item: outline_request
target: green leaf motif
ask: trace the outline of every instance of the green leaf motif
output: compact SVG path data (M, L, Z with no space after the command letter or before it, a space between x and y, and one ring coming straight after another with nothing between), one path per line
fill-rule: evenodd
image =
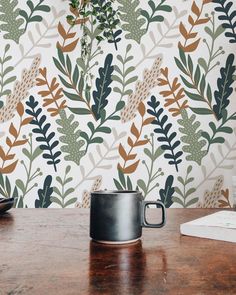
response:
M221 124L217 127L214 122L210 122L209 125L210 128L212 132L212 136L211 136L206 132L202 132L202 137L204 137L207 141L208 142L207 153L209 150L211 145L217 143L224 143L225 141L224 137L217 135L220 133L224 133L229 134L233 133L233 129L231 127L227 126L225 126L227 122L231 121L232 120L236 120L236 112L228 116L228 113L226 109L223 109L222 112L222 119Z
M141 15L141 10L142 9L138 8L140 1L138 0L132 0L128 1L124 0L118 0L118 2L121 6L118 7L120 14L121 12L120 18L123 23L122 25L122 29L127 32L125 36L126 39L130 39L135 40L139 45L141 41L141 39L146 32L146 31L143 27L145 23L145 19Z
M30 11L29 14L24 10L20 10L19 13L25 20L25 26L24 30L25 32L27 28L29 23L34 22L41 22L43 19L41 15L40 15L36 13L43 12L50 12L50 10L51 10L49 6L43 4L44 0L39 0L37 4L35 5L32 0L28 0L26 3Z
M58 132L62 134L59 139L60 139L61 145L61 151L66 154L64 158L67 161L71 161L79 165L80 163L81 158L85 155L85 150L82 149L83 145L84 147L85 142L84 140L80 138L81 134L80 130L78 128L79 124L78 122L74 120L74 115L72 114L68 117L65 110L61 110L59 114L60 118L56 120L56 122L60 127L57 128Z
M1 99L0 104L0 108L4 105L3 100L2 102L3 97L10 94L11 92L12 91L8 88L10 84L16 80L16 76L10 73L12 73L14 69L15 68L6 64L12 59L12 56L8 54L9 48L10 50L10 46L11 45L7 44L4 49L3 55L0 59L0 69L1 67L0 74L0 97Z
M148 175L148 178L146 182L142 179L138 179L137 183L139 188L142 190L143 194L143 198L145 199L149 193L150 193L159 186L159 183L157 182L157 178L164 175L164 173L161 167L157 169L158 163L156 162L157 158L161 156L164 152L164 150L160 147L156 148L155 145L154 136L153 132L150 136L149 145L150 143L150 148L144 148L144 153L149 159L150 164L148 165L146 160L143 160L142 163Z
M120 61L121 65L119 66L116 64L114 67L114 73L112 76L112 80L117 82L119 85L119 87L115 87L114 86L113 91L119 93L121 96L120 100L122 100L124 96L128 95L132 93L132 91L130 87L138 78L139 77L135 75L130 77L130 74L134 74L136 68L132 66L128 66L128 63L133 60L133 56L128 53L131 49L131 45L129 43L126 48L126 52L124 58L120 55L117 56L117 59Z
M199 165L201 165L202 158L206 155L207 152L204 148L206 144L206 142L202 137L202 132L203 131L199 130L200 125L200 121L196 121L196 115L192 114L189 118L187 111L183 109L181 113L182 119L178 119L178 122L182 127L179 128L179 130L183 135L181 138L182 142L186 145L183 146L183 151L189 155L186 156L186 160L195 162Z
M146 32L148 31L149 27L152 22L162 22L164 21L163 12L171 12L172 10L171 6L164 4L167 1L165 0L161 0L159 4L157 5L156 6L156 1L150 0L148 2L149 8L150 6L151 13L146 10L141 10L141 15L145 18L146 18L147 23L146 26Z
M1 197L6 198L16 197L16 193L18 197L18 191L17 193L16 186L14 189L12 194L12 191L11 184L10 180L8 176L4 176L6 177L4 178L3 174L0 173L0 193Z
M19 8L17 8L18 2L17 0L11 0L7 1L1 1L0 4L0 22L1 22L0 26L0 30L4 31L4 38L12 40L18 43L20 38L24 32L24 29L20 28L24 21L23 19L19 17Z
M177 58L175 58L175 62L177 66L186 76L180 75L181 78L186 87L190 89L185 91L186 95L191 99L195 101L201 102L207 104L207 107L203 107L199 108L191 107L191 109L194 113L204 115L211 115L213 114L216 118L216 115L213 110L212 105L212 96L210 84L206 82L205 75L201 73L200 67L198 64L194 70L193 61L190 55L186 56L184 51L180 48L179 50L180 60Z
M50 198L51 202L58 204L61 208L65 208L73 204L77 201L77 198L75 197L69 198L69 195L73 193L75 191L74 188L70 187L71 188L66 188L66 187L73 179L73 178L68 176L69 171L70 173L71 167L72 166L67 166L65 170L64 176L63 179L59 176L56 177L56 181L58 182L60 186L59 188L55 186L53 189L54 195Z
M34 160L41 155L43 151L41 150L39 146L37 146L34 150L33 145L32 134L29 134L29 139L27 143L29 147L28 148L28 149L24 148L22 149L22 153L26 156L27 160L28 161L22 160L21 164L23 165L22 173L25 172L26 176L26 177L23 182L23 177L21 174L21 179L16 179L15 185L18 187L20 191L19 198L16 202L15 207L18 208L23 208L26 206L24 201L27 194L38 185L37 184L36 178L37 178L42 175L41 169L40 168L34 169L33 170Z
M118 174L119 180L118 180L114 178L113 179L115 186L118 190L132 190L134 189L133 186L132 182L129 176L128 175L126 179L125 176L123 172L118 169Z
M183 207L186 208L197 203L199 198L197 197L190 198L190 197L196 190L194 187L188 188L189 184L193 182L194 180L194 178L189 176L192 170L192 165L188 166L185 178L182 178L180 175L177 179L180 183L182 187L182 191L180 187L175 187L175 194L172 199L172 201L177 203Z

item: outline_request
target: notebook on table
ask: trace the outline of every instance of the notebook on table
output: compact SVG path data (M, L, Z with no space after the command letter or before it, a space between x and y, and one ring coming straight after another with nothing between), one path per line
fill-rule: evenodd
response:
M213 239L218 240L232 242L236 242L236 211L227 211L223 210L188 222L184 223L180 225L180 231L182 235L194 236L197 237Z

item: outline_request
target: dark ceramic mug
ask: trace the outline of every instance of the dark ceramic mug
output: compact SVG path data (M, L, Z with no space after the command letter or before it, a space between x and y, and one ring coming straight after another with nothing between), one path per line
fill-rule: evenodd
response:
M91 193L90 222L90 237L94 240L100 242L113 244L118 244L132 242L138 240L142 234L142 227L155 228L159 228L165 225L166 218L165 213L165 205L160 201L144 201L141 192L137 191L130 191L126 190L122 191L110 191L106 190L104 191L96 191ZM162 221L158 224L151 224L147 222L146 215L146 209L148 205L153 205L153 204L162 209Z

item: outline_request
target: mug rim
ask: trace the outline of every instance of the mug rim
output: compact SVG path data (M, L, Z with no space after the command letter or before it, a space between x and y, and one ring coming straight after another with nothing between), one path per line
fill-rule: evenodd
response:
M113 195L118 194L141 194L141 192L137 190L97 190L99 191L94 191L90 193L93 194L115 194Z

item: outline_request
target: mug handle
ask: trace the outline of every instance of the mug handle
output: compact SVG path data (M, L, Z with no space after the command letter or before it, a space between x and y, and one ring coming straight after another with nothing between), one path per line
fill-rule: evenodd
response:
M143 227L152 228L160 228L164 226L166 221L166 215L165 206L161 201L157 200L158 201L143 201L142 204L142 225ZM162 219L161 223L157 224L152 224L147 222L146 215L146 209L148 205L159 205L162 209Z

